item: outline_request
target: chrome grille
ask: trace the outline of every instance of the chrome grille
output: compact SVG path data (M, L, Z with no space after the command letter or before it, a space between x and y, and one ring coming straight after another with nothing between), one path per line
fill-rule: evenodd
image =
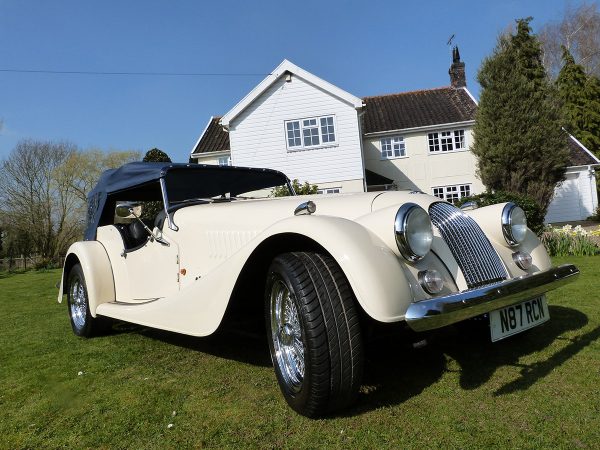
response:
M430 205L429 212L433 225L437 227L441 235L453 254L465 278L469 289L507 279L507 273L500 258L483 232L474 220L459 209L447 203L438 202Z

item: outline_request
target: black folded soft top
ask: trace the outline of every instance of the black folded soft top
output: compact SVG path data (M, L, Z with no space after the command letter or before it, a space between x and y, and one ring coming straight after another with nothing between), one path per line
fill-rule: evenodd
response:
M289 181L283 173L270 169L195 164L152 162L132 162L115 169L104 171L96 186L88 195L88 205L87 226L84 237L85 240L95 240L97 226L112 223L116 200L163 200L159 180L164 179L169 202L175 202L193 198L211 198L225 193L234 196L244 193L277 186L284 185ZM125 194L127 198L116 198Z

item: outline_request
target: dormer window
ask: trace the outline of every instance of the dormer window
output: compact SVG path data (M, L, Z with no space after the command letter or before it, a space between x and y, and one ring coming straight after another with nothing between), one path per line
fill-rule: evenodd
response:
M429 153L443 153L466 150L465 133L465 129L453 130L428 133Z
M288 150L300 150L332 145L337 143L336 139L335 120L334 116L323 116L308 118L297 120L286 121L285 126Z

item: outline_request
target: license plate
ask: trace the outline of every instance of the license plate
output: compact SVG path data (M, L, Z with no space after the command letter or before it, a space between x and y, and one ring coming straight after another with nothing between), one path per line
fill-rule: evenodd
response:
M536 326L549 320L550 317L546 300L544 296L541 296L522 303L491 312L489 314L490 322L491 338L492 342L500 340Z

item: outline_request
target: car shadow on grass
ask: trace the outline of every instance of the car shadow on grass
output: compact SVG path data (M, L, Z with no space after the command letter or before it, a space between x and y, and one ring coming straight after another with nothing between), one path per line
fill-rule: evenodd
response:
M195 337L141 326L127 323L117 323L113 328L113 333L135 332L146 337L183 348L212 355L218 357L257 366L265 367L272 366L266 338L264 330L251 324L229 323L224 327L220 328L212 335L205 337Z
M458 371L460 388L467 390L475 389L485 384L497 370L505 366L520 367L520 374L518 378L497 389L492 395L502 395L520 390L525 390L600 337L600 326L583 334L575 333L587 325L588 319L586 315L575 309L558 306L549 306L551 320L541 326L496 343L491 342L486 320L464 323L425 334L418 334L405 330L372 338L365 339L366 355L364 377L358 400L354 406L341 412L339 416L353 416L382 407L400 404L416 396L435 383L446 373L452 371ZM124 323L120 323L113 327L113 333L133 332L169 344L227 359L262 367L271 367L271 363L266 336L262 324L230 323L209 337L199 338ZM547 358L528 364L518 362L522 357L542 351L558 340L570 341ZM422 348L414 348L413 343L425 339L429 343ZM564 334L576 335L568 339Z
M594 341L600 338L600 327L568 339L562 335L584 328L588 321L587 316L578 310L559 306L549 306L551 320L541 326L496 343L491 343L487 321L470 322L453 326L424 335L427 339L428 345L423 348L413 348L404 340L387 338L382 344L374 341L367 345L367 357L363 384L357 405L342 415L354 415L384 406L398 405L419 394L439 380L445 372L459 371L459 387L468 391L486 384L497 370L505 366L520 367L520 377L500 387L492 394L496 396L527 389ZM569 340L568 344L548 357L529 364L519 362L522 357L542 351L558 340Z

